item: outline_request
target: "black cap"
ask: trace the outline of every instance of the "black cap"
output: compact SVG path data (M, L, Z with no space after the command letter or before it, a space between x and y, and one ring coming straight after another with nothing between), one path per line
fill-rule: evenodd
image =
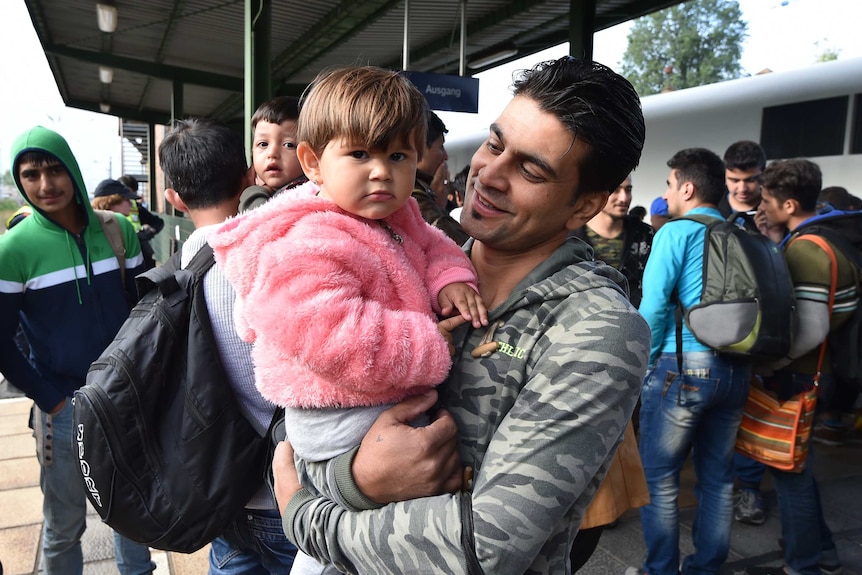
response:
M103 197L118 194L127 199L132 200L138 200L138 196L117 180L107 179L99 183L96 187L94 193L94 197Z

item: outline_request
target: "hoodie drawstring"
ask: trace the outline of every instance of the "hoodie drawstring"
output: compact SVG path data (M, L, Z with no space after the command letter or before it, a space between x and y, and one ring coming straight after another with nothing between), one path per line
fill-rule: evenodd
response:
M499 345L498 342L493 340L496 330L504 325L503 320L498 320L489 325L480 342L471 352L471 356L474 358L489 357L493 352L497 350Z
M67 247L72 263L72 269L75 279L75 284L78 300L79 305L83 305L82 298L78 281L77 270L77 266L75 262L75 254L73 250L77 250L77 246L70 246L70 236L71 234L67 232L65 235Z

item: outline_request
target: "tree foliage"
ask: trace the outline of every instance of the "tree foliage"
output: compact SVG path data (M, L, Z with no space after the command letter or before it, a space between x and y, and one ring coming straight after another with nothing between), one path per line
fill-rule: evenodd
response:
M736 0L691 0L645 16L636 20L628 36L628 45L622 60L621 72L627 77L642 96L659 93L669 84L672 89L682 89L737 78L741 76L741 44L746 35L747 25Z

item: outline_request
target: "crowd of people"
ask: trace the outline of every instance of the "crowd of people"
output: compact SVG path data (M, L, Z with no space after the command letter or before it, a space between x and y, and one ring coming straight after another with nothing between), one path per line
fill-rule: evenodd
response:
M681 150L668 160L667 190L646 209L631 208L633 180L646 136L639 98L629 82L601 64L567 57L538 64L515 79L513 97L466 168L452 177L445 152L446 127L404 75L366 65L327 71L316 77L303 101L283 96L262 104L252 119L252 166L247 166L241 136L214 119L179 120L158 147L168 202L191 219L196 229L181 248L182 267L208 242L217 258L203 282L214 337L231 387L257 428L266 429L277 408L285 408L286 438L273 453L274 488L264 485L209 549L210 574L259 573L566 573L578 571L593 553L601 535L629 509L640 509L647 556L626 575L715 574L728 557L732 521L761 525L767 516L760 485L766 467L733 452L751 376L759 372L785 394L812 386L820 343L858 304L855 271L846 259L838 262L840 312L825 306L822 295L823 253L787 238L822 211L859 208L846 189L822 188L819 168L807 159L768 162L757 142L737 141L720 156L701 147ZM36 402L32 416L44 492L44 572L81 574L85 502L73 452L70 397L85 381L88 366L110 342L136 298L134 277L155 263L149 241L165 224L140 204L134 179L103 180L89 199L74 155L60 134L37 127L20 136L13 150L12 175L31 212L0 238L0 372ZM766 367L714 351L675 323L674 310L698 304L703 280L704 225L678 217L697 214L734 222L783 248L799 304L799 333L786 360ZM778 495L786 565L774 573L839 575L841 565L820 505L817 483L809 466L801 474L771 470ZM690 456L697 476L694 554L680 557L679 471ZM120 573L152 573L148 548L116 534L114 543ZM120 260L94 210L116 211L126 252ZM823 425L834 434L855 396L824 405Z

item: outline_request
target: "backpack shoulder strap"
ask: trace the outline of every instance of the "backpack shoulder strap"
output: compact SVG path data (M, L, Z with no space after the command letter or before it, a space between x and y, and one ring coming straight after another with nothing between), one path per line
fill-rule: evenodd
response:
M196 280L202 278L211 267L215 264L214 253L212 248L206 241L193 257L184 270L191 272ZM236 400L236 406L241 413L262 437L269 437L271 440L271 434L275 425L283 415L283 409L279 408L275 410L271 421L267 429L259 424L254 415L241 400ZM180 261L179 256L181 252L177 252L171 259L179 269Z
M215 263L213 248L205 241L202 246L193 257L185 269L189 270L197 277L203 276Z
M121 228L118 219L114 212L102 210L94 210L103 232L109 243L119 264L120 275L123 287L125 289L126 278L125 275L125 246Z
M862 252L850 241L835 230L824 227L818 227L808 230L803 230L796 239L815 237L821 236L838 249L846 259L848 259L858 270L862 270ZM821 245L818 241L814 243Z
M708 227L713 224L722 223L725 220L711 216L703 214L688 214L683 214L685 215L675 217L670 220L671 222L681 220L685 220L694 221L702 224Z

